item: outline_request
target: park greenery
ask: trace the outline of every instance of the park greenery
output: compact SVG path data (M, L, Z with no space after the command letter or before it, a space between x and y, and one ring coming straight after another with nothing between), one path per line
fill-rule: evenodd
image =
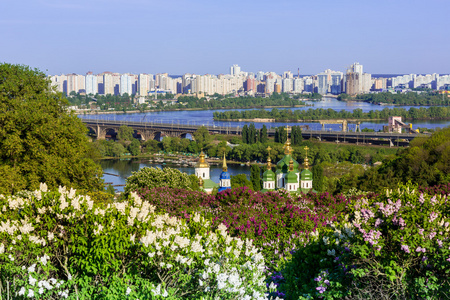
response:
M89 144L84 127L67 109L68 104L61 95L49 89L49 82L42 73L24 66L1 64L0 69L0 273L0 299L246 299L450 299L450 275L450 128L437 131L430 136L415 139L407 149L326 144L294 138L301 128L292 129L293 158L303 164L307 147L317 193L290 194L283 190L263 193L259 191L261 168L254 163L249 181L243 173L232 177L232 189L206 194L199 189L197 179L170 168L160 169L143 168L128 178L124 194L112 196L99 191L102 187L99 169L91 159L119 144L123 151L142 153L186 151L199 152L201 148L210 155L245 161L255 160L267 162L267 145L272 148L270 155L274 162L284 156L283 142L288 138L285 129L277 129L277 142L248 127L246 137L210 136L205 127L194 134L195 141L165 137L162 141L137 141L131 129L124 127L117 132L117 141L95 141ZM377 167L368 166L377 161L383 162Z
M417 92L395 93L387 92L377 93L363 94L357 95L353 97L346 94L342 94L338 96L338 99L344 101L361 101L368 102L374 104L409 105L425 105L429 106L438 105L449 105L450 100L447 95L443 96L436 91L421 91Z
M241 119L250 120L259 118L264 119L272 119L276 122L298 122L337 119L372 120L386 120L391 116L400 116L404 119L415 120L437 120L450 119L450 107L445 107L437 106L426 108L423 107L419 108L412 107L407 110L403 108L385 108L381 110L373 110L366 112L359 108L352 111L336 111L330 108L326 109L321 108L304 110L289 110L285 109L281 110L274 108L271 110L255 110L235 111L213 112L214 120L221 121L237 121Z
M20 65L14 65L3 63L0 67L0 193L13 193L25 189L35 190L41 182L46 182L50 187L54 188L60 185L71 187L96 190L102 188L101 169L90 159L91 147L86 136L86 128L76 115L68 112L67 107L68 102L62 95L53 91L50 87L50 82L43 72Z

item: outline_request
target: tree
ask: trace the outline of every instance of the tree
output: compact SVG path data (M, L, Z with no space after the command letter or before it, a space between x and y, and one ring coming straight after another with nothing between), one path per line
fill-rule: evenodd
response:
M196 183L192 183L195 178L179 171L179 170L171 168L165 168L163 169L146 167L141 169L137 172L133 172L131 176L127 178L125 189L125 192L128 193L134 191L139 191L146 188L150 189L158 187L166 187L184 189L188 190L192 190L191 186Z
M244 144L248 144L250 142L249 139L249 133L248 126L245 124L242 129L242 139Z
M121 141L132 141L133 139L134 130L132 128L125 125L121 125L123 126L120 126L118 131L117 138Z
M195 140L200 147L204 147L207 144L212 140L212 138L209 133L208 129L204 126L202 126L198 128L193 134Z
M251 168L251 172L250 179L252 183L253 189L255 191L260 191L261 189L261 171L259 166L257 165L252 165Z
M134 156L138 156L136 155L140 154L140 143L137 139L133 139L133 140L129 146L128 147L128 151Z
M321 192L323 191L323 168L319 165L314 165L311 171L313 175L313 187L316 191Z
M267 128L265 124L264 123L260 131L260 135L259 139L261 143L266 143L268 141L268 137Z
M231 186L232 188L243 187L247 187L251 189L253 189L253 187L251 181L248 180L246 175L244 174L237 174L239 175L234 175L236 176L231 175Z
M253 144L257 142L257 132L254 123L251 123L248 130L248 142L249 144Z
M0 64L0 179L0 193L14 193L22 189L34 190L39 187L40 182L45 182L51 188L63 186L96 190L103 189L103 184L101 179L102 171L88 156L91 149L86 135L87 129L77 116L72 112L68 112L68 100L51 88L50 81L44 73L22 65L5 64Z

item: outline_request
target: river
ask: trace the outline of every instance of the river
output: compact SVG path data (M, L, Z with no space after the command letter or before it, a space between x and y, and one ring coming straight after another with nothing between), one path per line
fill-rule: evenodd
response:
M110 173L103 175L104 182L114 185L124 185L126 182L126 178L132 175L132 172L136 172L145 167L154 167L161 168L168 167L175 168L187 174L194 174L194 167L186 167L174 164L165 164L149 163L148 160L142 159L112 159L108 160L101 160L99 163L105 173ZM250 174L250 167L245 165L237 164L228 164L228 171L231 175L246 174L248 179ZM219 177L222 170L221 164L217 165L212 165L210 169L211 171L210 176L213 181L219 183ZM116 191L122 192L124 188L123 186L115 187ZM113 174L115 175L108 175Z
M232 127L237 126L249 125L249 122L222 122L213 120L213 114L215 111L222 112L228 110L222 109L217 110L203 110L148 112L144 113L116 114L79 115L80 118L96 118L106 120L113 120L136 121L154 123L165 123L174 124L174 128L177 124L217 126L228 126ZM174 167L185 173L190 174L194 173L194 167L183 167L179 165L165 165L150 163L144 160L132 160L102 160L100 163L104 172L114 174L119 176L104 175L105 182L115 185L121 185L125 184L125 180L132 172L144 167ZM314 107L279 108L277 109L306 110L312 108L317 108L352 111L359 108L366 112L373 110L381 110L385 108L394 108L399 106L385 105L376 105L365 102L347 102L339 101L334 98L324 98L320 101L305 101ZM450 126L450 121L422 121L413 123L413 129L420 127L433 128ZM309 125L311 129L318 130L323 129L319 123L280 123L274 122L265 124L268 128L272 127L285 126L286 124L295 125ZM244 174L250 175L250 168L246 166L236 165L229 165L228 169L231 175ZM377 131L382 129L383 125L387 125L386 121L361 122L361 129L366 128L373 129ZM219 176L222 170L220 166L211 166L211 179L216 182L219 182ZM341 130L338 124L331 124L326 126L326 130ZM256 128L261 128L264 123L255 123ZM414 106L400 106L403 108L407 110ZM123 191L123 187L116 187L116 191ZM236 109L239 111L245 110L243 109ZM265 110L270 110L273 108L268 108Z
M80 118L84 118L108 120L117 120L156 123L167 123L175 125L184 124L193 125L241 127L251 122L226 122L213 120L213 112L219 112L228 111L233 109L219 109L215 110L196 110L174 111L148 112L143 113L117 114L79 115ZM372 110L381 110L385 108L403 108L407 110L412 107L420 108L417 106L404 106L382 105L377 105L365 102L348 102L340 101L334 98L329 98L325 97L320 101L304 101L313 106L289 108L278 108L276 109L307 110L311 108L321 108L326 109L330 108L337 111L345 110L346 111L352 111L359 108L364 112L368 112ZM436 121L418 121L413 123L413 128L416 129L420 127L433 128L450 126L450 121L444 120ZM309 125L312 130L321 130L322 126L318 123L311 122L297 123L292 123L273 122L269 123L265 123L268 128L289 125ZM383 125L387 125L387 121L366 121L361 123L361 129L366 128L376 130L374 131L382 130ZM325 129L341 131L340 124L328 124ZM264 123L255 123L255 128L261 128ZM234 109L238 112L246 109ZM351 130L353 125L349 124ZM266 108L267 111L273 108ZM419 106L427 108L428 106Z

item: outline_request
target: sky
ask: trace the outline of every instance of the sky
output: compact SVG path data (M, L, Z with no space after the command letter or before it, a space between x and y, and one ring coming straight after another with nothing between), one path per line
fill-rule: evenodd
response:
M271 71L279 73L290 70L295 74L299 68L301 74L316 74L327 69L345 72L346 68L356 61L362 64L365 72L375 74L450 73L450 0L380 0L374 1L360 0L161 0L0 0L0 62L29 65L51 75L74 73L83 74L89 71L96 73L107 71L122 73L168 73L172 75L180 75L185 73L202 74L228 74L231 65L238 64L246 72Z

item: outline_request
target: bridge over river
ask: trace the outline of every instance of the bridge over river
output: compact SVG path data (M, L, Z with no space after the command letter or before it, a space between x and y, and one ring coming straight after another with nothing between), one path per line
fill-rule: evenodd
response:
M135 135L143 140L148 140L153 139L160 140L163 136L184 138L194 133L201 126L197 125L189 125L164 123L144 122L122 121L116 121L93 119L81 119L82 121L98 139L102 139L114 137L118 131L120 126L125 125L134 129ZM395 133L373 132L348 132L302 129L302 135L304 139L309 139L313 138L323 141L340 142L362 144L369 144L399 146L407 146L411 140L418 136L428 136L424 134L414 133ZM242 127L220 126L205 126L211 134L242 135ZM268 136L275 136L275 129L268 129Z

